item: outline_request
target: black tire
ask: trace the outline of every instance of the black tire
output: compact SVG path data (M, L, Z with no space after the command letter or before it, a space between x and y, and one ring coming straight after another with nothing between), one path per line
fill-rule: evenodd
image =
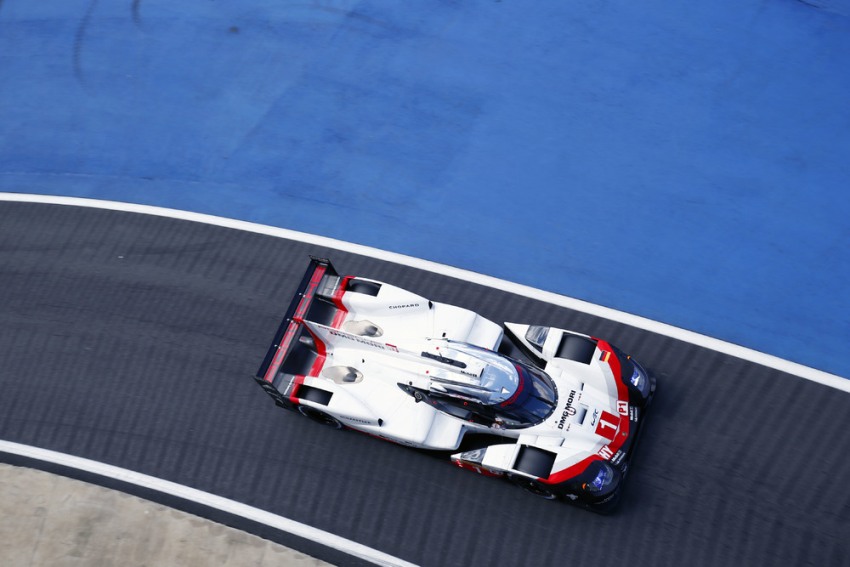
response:
M298 410L301 414L315 422L335 429L343 429L343 424L336 418L326 413L312 407L303 405L299 405Z
M509 475L508 480L534 495L547 500L555 500L559 497L546 486L532 479L516 475Z

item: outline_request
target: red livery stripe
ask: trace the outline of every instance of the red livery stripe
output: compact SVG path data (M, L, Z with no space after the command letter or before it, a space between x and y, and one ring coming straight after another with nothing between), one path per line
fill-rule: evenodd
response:
M524 381L522 377L522 371L519 366L515 365L517 370L518 382L517 388L513 394L510 397L500 404L500 406L504 407L509 405L515 401L523 389Z
M347 309L343 303L342 299L346 289L348 281L354 277L352 276L344 276L340 281L332 297L332 301L338 310L331 324L332 328L339 328L342 324L347 314Z

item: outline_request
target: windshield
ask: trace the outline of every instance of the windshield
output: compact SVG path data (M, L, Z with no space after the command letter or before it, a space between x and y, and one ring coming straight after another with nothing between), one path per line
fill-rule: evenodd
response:
M451 382L433 376L432 379L454 393L430 392L431 401L436 407L455 416L491 426L497 426L513 429L528 427L541 423L555 411L557 397L556 388L552 380L543 370L473 345L451 342L453 348L481 360L484 364L478 383L473 386Z
M556 393L555 386L550 377L543 371L518 363L513 363L519 378L517 389L511 396L494 408L498 417L505 421L505 425L509 427L519 427L535 425L543 421L552 414L556 406Z

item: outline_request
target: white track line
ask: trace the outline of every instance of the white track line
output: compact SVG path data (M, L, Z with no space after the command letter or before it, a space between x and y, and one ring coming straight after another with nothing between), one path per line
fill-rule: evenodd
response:
M442 264L352 243L296 231L216 216L152 206L83 198L13 193L0 193L0 201L37 203L85 207L137 213L197 222L303 242L379 259L471 282L615 321L683 341L791 374L821 384L850 393L850 380L842 377L738 345L653 320L561 295Z
M275 514L231 500L165 480L106 464L62 453L6 441L0 440L0 452L12 454L88 472L104 477L121 481L194 502L269 526L290 534L310 540L380 566L393 567L416 567L413 564L355 542Z

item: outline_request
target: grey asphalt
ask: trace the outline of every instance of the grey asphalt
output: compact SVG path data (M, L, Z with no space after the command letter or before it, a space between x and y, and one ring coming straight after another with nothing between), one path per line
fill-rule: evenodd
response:
M211 226L135 214L46 205L0 203L0 438L81 456L170 480L262 508L423 565L560 565L566 563L660 565L850 565L850 470L849 395L766 368L634 328L469 283L334 250ZM252 379L311 254L330 257L340 271L389 281L437 300L469 307L492 319L555 324L609 339L655 370L660 387L618 513L610 518L540 500L514 487L460 470L435 457L350 432L334 432L275 407ZM309 545L203 510L191 510L311 552Z

